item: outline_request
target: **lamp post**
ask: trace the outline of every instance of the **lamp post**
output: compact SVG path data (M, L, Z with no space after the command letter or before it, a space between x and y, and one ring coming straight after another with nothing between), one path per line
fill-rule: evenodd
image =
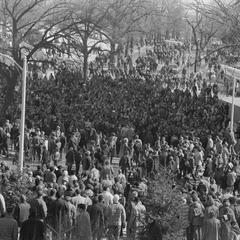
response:
M25 116L26 98L26 86L27 68L27 59L25 55L23 58L23 67L20 66L14 59L9 56L5 54L0 53L0 56L7 58L9 60L17 66L22 72L22 95L21 114L21 119L20 134L20 138L19 155L20 171L22 174L23 170L24 152L24 139L25 121Z
M231 116L231 126L230 124L231 133L234 133L234 128L233 130L234 124L234 119L235 103L235 98L236 82L236 78L233 74L233 86L232 101Z
M20 136L20 141L19 154L20 170L21 174L23 170L24 152L24 141L25 123L25 118L26 100L26 86L27 68L27 60L26 56L24 56L23 61L22 82L22 98L21 115L21 119Z
M233 82L232 97L231 115L230 129L232 134L234 134L234 118L235 102L235 95L236 91L237 81L238 80L240 75L240 71L238 69L224 65L222 65L222 67L225 73L226 74L231 77L233 78Z

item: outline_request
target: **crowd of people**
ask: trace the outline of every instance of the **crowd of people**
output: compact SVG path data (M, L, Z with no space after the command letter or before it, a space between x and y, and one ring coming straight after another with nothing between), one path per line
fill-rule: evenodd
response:
M47 80L32 82L28 90L33 99L28 104L29 111L25 134L25 157L29 162L21 176L17 176L7 164L1 163L0 226L0 239L17 240L19 228L20 240L66 239L79 240L100 240L105 238L117 240L126 234L128 239L140 239L147 223L148 212L143 201L148 195L148 181L157 177L160 168L173 173L174 188L180 188L185 211L179 219L185 218L187 224L184 228L184 236L189 240L236 240L240 234L240 202L238 198L240 190L239 153L239 130L234 137L229 128L228 107L218 100L218 87L215 80L219 69L215 68L215 77L205 78L202 73L186 75L186 69L183 65L182 72L176 75L168 61L178 61L186 56L186 50L178 45L169 47L164 44L160 49L150 50L136 61L136 68L131 66L124 71L92 73L92 78L86 83L78 82L78 75L64 68L56 74L55 80ZM9 147L18 151L18 123L11 124L8 119L0 131L1 152L8 157ZM149 230L149 239L162 240L163 231L160 226ZM37 169L32 170L31 163L38 163ZM14 162L18 163L16 155ZM162 65L159 73L159 65Z

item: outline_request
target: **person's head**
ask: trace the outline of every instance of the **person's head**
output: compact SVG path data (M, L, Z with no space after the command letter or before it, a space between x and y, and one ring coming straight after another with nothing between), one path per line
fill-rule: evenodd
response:
M39 198L43 196L43 190L41 186L38 186L36 191L38 199Z
M193 192L192 197L193 202L197 202L199 199L196 193L194 193Z
M54 166L50 166L50 171L52 172L56 171L55 170Z
M94 204L97 204L99 201L97 196L95 196L92 200L93 205Z
M137 191L133 191L132 194L132 198L133 200L138 197L138 192Z
M229 199L224 199L223 202L223 206L225 207L229 207L230 205Z
M56 189L51 189L49 193L50 198L51 197L55 197L56 193Z
M120 198L118 194L115 194L113 198L113 203L116 204L118 203Z
M14 209L14 205L10 204L12 205L8 205L6 208L6 215L11 216L13 213Z
M36 207L31 207L29 211L29 218L35 218L37 215L37 211Z
M139 197L134 197L133 201L136 205L140 200Z
M61 191L57 191L56 195L57 199L59 199L63 197L63 193Z
M103 191L109 191L109 187L106 185L103 186Z
M214 215L214 211L210 211L208 215L210 219L211 218L214 218L215 214Z
M213 206L214 204L214 200L212 196L208 196L208 202L209 206Z
M66 194L65 196L65 200L68 202L70 202L72 198L71 195L72 194Z
M25 203L26 201L26 197L23 193L20 197L20 201L21 203Z
M118 183L120 181L119 178L120 177L115 177L114 179L115 183Z
M99 195L98 198L98 202L101 203L104 201L103 195Z
M84 204L79 204L78 206L79 210L84 211L86 210L86 205Z
M231 205L235 205L236 203L236 198L235 197L231 197L229 198L229 202Z
M80 195L81 193L80 189L76 189L75 192L76 195Z

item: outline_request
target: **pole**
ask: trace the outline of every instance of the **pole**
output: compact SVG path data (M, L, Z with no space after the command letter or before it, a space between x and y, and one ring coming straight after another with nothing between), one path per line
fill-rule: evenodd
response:
M234 111L235 97L236 80L235 76L233 76L234 80L233 81L233 86L232 101L231 116L231 126L230 124L231 133L233 133L234 118Z
M190 79L190 61L192 52L191 51L191 47L192 33L192 29L190 25L190 36L188 37L190 37L189 41L190 39L189 46L189 53L188 64L189 66L188 67L188 71L189 77Z
M23 171L24 153L24 141L25 123L25 116L26 98L26 86L27 68L27 60L26 56L24 56L23 60L23 64L22 81L22 98L21 115L21 120L20 137L20 143L19 154L20 170L21 174Z

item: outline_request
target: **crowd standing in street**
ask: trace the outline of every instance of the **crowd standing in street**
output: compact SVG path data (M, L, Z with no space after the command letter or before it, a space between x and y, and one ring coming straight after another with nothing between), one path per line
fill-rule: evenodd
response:
M186 76L186 67L182 69L181 76L177 78L169 64L174 61L180 66L180 61L184 63L187 50L177 44L174 48L164 45L146 53L146 56L139 57L136 62L136 70L127 74L115 72L121 79L118 84L114 84L111 76L101 76L104 81L94 81L94 77L99 74L98 70L92 72L93 78L88 87L94 84L99 93L88 97L92 108L86 110L86 117L94 121L85 121L81 128L70 126L66 129L61 123L45 128L38 127L26 128L25 135L25 155L30 164L38 165L36 170L26 165L21 180L25 189L20 196L15 196L13 205L7 202L12 185L18 181L11 168L2 161L1 167L0 222L0 240L16 240L20 229L20 240L30 240L57 239L61 237L74 240L99 240L103 239L118 240L126 233L128 239L140 239L141 232L144 228L147 212L143 200L148 194L148 180L157 175L160 168L164 168L173 173L176 184L182 186L182 200L186 204L188 225L184 236L189 240L236 240L240 234L240 209L239 132L238 128L235 136L230 132L227 106L218 102L218 89L215 79L219 72L218 66L215 70L215 77L210 76L206 79L200 74ZM17 123L11 124L8 119L0 130L0 152L8 158L10 148L18 151L19 132ZM115 131L105 131L99 121L94 120L93 112L102 116L115 117L116 121ZM133 89L137 86L136 93L128 92L124 93L120 90ZM156 96L149 96L147 92L157 88ZM155 74L159 63L164 63L160 73ZM110 105L115 110L107 115L105 113ZM149 101L151 101L151 115L145 114L149 107ZM122 93L125 98L124 104L120 102ZM123 124L119 125L119 119L125 119ZM148 125L142 124L146 118ZM17 165L17 158L12 162ZM115 159L119 159L116 166Z

